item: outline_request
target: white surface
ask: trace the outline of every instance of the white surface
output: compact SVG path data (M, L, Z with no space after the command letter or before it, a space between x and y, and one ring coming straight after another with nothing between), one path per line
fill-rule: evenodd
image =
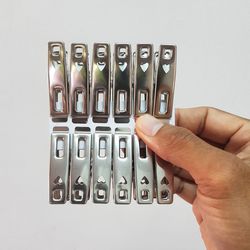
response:
M149 42L158 45L165 42L178 44L178 61L175 102L178 107L205 105L215 106L240 115L250 117L249 99L250 91L250 0L236 1L203 0L191 1L127 1L116 0L110 1L44 1L1 0L0 15L0 66L1 78L0 91L1 125L0 136L1 142L0 187L1 200L0 205L0 249L6 250L47 249L86 249L90 250L103 249L154 249L158 250L163 249L204 249L196 222L189 205L177 198L173 206L141 206L134 204L129 206L99 205L75 206L71 205L57 206L48 205L48 165L49 159L47 65L47 41L52 40L64 40L68 48L70 42L86 42L91 46L93 42Z

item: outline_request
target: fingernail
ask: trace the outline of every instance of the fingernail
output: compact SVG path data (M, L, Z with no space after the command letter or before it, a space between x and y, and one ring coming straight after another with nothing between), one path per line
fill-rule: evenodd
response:
M150 115L146 114L138 118L136 122L136 127L140 129L144 134L150 136L154 136L159 130L163 125L163 123L159 120Z

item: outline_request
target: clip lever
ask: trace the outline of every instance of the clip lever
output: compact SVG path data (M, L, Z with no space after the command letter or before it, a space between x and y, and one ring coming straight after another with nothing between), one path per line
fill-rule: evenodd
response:
M154 117L162 119L166 121L166 122L170 122L171 117L172 119L173 107L174 88L175 82L176 60L176 47L172 45L161 45L159 53L157 73L156 81L154 109ZM173 202L173 175L171 167L171 164L167 162L163 170L161 166L161 161L156 155L155 159L156 177L156 182L157 202L160 204L168 204Z

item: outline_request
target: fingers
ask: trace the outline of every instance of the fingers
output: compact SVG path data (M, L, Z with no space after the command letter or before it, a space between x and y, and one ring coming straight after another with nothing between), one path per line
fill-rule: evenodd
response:
M196 196L197 185L187 182L176 176L174 178L174 193L178 194L179 196L188 202L192 204L193 204L194 200L195 200Z
M177 109L176 112L176 126L184 127L190 130L194 133L199 136L220 144L226 144L235 133L240 130L241 127L248 122L246 119L233 115L217 109L205 107L198 107L200 108Z
M227 173L233 171L228 167L233 165L234 159L233 155L216 148L208 144L196 136L190 131L184 128L168 125L163 125L160 121L149 115L145 115L137 119L136 126L136 131L139 137L160 157L165 160L170 162L175 165L184 169L189 172L197 184L205 179L217 179L214 177L222 177L227 176ZM215 173L221 173L218 175Z

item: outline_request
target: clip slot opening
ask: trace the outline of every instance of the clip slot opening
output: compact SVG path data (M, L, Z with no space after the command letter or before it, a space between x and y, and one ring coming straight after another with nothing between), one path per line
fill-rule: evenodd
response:
M74 97L75 103L75 112L80 113L84 113L85 111L84 98L85 94L83 90L79 89L76 89L75 92L75 99Z
M57 112L63 112L63 92L61 88L55 88L54 91L54 110Z
M128 55L128 47L127 46L125 47L118 47L118 52L117 55L118 53L118 58L121 59L125 59Z
M107 154L106 149L107 151L107 142L105 137L101 137L99 141L99 154L98 154L100 158L105 158Z
M165 91L161 93L160 96L159 114L165 114L169 111L168 110L169 94L170 93Z
M103 90L97 90L96 93L96 111L101 113L105 111L105 91Z
M85 158L86 156L86 139L82 137L83 138L79 138L78 141L78 155L77 153L78 158Z
M97 57L100 58L105 58L107 55L107 49L105 45L99 45L97 48Z
M162 54L162 58L165 60L171 60L173 56L173 50L168 48L164 48Z
M64 153L65 147L64 138L60 137L58 137L56 141L56 152L55 154L56 158L62 158L64 157Z
M143 159L147 158L147 152L146 145L140 138L139 141L139 150L140 154L139 157Z
M119 143L119 158L123 159L127 158L127 143L125 138L120 138Z
M124 90L118 90L117 96L118 110L116 110L120 113L123 113L127 111L127 92Z
M141 47L140 50L140 58L143 59L147 59L150 55L150 48L148 47Z
M143 90L139 92L139 112L141 113L145 113L147 112L148 96L148 91L144 90Z

